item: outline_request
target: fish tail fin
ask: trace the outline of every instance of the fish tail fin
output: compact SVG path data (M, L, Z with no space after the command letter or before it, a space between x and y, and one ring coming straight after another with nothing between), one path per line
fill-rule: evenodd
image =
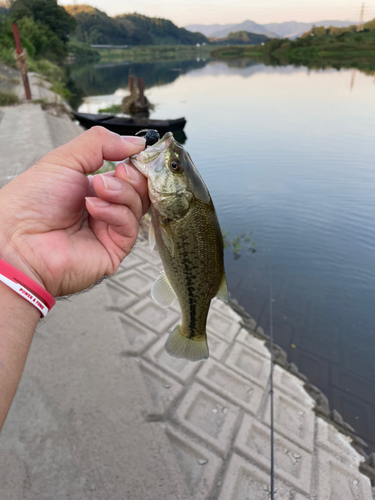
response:
M202 336L202 338L198 340L187 337L183 334L181 325L178 325L169 336L165 344L166 352L173 357L178 358L184 358L191 361L197 361L208 358L209 354L206 335Z

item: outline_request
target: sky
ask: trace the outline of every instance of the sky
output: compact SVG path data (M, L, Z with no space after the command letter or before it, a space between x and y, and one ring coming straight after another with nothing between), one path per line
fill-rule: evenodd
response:
M158 17L169 19L181 27L190 24L219 24L240 23L246 20L251 20L261 24L273 22L297 21L304 22L310 22L326 20L345 20L358 21L362 5L362 0L357 1L353 0L171 0L167 1L161 0L59 0L59 4L64 5L86 3L103 11L112 16L119 14L135 12L152 17ZM375 0L365 2L364 17L365 21L375 18Z

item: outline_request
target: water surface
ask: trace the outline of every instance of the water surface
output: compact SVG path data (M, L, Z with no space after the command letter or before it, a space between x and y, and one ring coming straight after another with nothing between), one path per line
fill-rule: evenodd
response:
M88 97L79 110L94 113L100 107L119 102L125 94L128 73L144 77L149 88L146 96L157 105L152 117L165 118L186 117L187 148L209 187L223 229L234 235L251 231L258 251L254 254L244 248L240 259L234 260L230 249L226 251L226 268L230 291L268 333L269 325L269 275L273 279L275 341L288 352L288 356L329 398L331 403L375 450L375 258L375 173L374 140L375 92L374 77L350 70L312 70L290 67L275 68L253 63L228 64L210 61L186 61L182 63L127 65L93 68L86 75L83 69L75 82L83 84Z

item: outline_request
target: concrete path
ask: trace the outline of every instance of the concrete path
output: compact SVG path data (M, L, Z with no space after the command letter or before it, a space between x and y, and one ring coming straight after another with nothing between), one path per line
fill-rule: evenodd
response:
M220 301L214 301L209 316L208 327L210 358L204 362L194 363L169 357L164 350L165 339L180 317L178 305L163 310L150 298L150 289L162 266L157 253L149 251L146 241L140 240L133 252L123 263L116 274L88 292L60 302L37 330L19 389L0 438L0 500L57 500L61 499L104 500L268 500L270 463L270 407L269 386L270 354L254 321ZM359 449L361 444L336 413L330 414L323 396L312 388L307 392L302 378L276 364L274 372L276 500L373 500L369 476L375 476L372 462L353 448L352 439ZM66 129L62 122L53 125L38 106L26 105L21 108L2 108L3 117L0 123L0 179L17 173L36 157L53 148L60 134L58 128ZM279 349L277 359L287 367Z

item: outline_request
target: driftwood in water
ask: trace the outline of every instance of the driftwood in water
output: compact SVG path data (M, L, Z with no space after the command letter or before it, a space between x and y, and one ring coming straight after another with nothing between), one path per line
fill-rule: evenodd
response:
M149 115L149 111L153 109L154 107L148 100L144 94L144 79L139 77L138 82L138 90L135 84L135 80L133 76L129 76L129 87L130 95L125 97L122 101L122 112L132 115L140 115L147 116Z

